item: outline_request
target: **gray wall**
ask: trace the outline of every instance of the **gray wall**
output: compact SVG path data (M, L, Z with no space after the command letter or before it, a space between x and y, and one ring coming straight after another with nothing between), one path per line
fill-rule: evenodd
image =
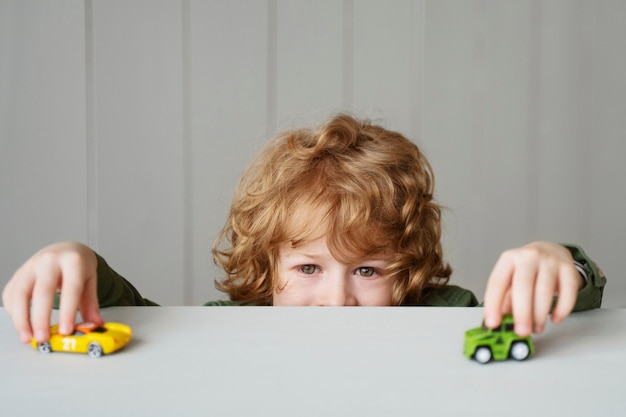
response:
M384 1L230 1L97 1L0 0L0 284L4 285L16 268L40 247L61 240L78 240L93 246L148 297L167 305L196 304L219 297L212 280L220 275L208 256L210 245L224 221L235 184L253 153L272 133L295 124L319 121L332 112L346 110L379 120L413 138L429 156L437 175L438 199L449 207L445 219L445 253L455 268L454 282L472 289L481 297L488 274L500 251L536 239L578 242L599 262L610 279L604 306L625 306L626 287L621 272L626 246L626 199L624 191L626 136L626 2L619 0L579 1L432 1L424 0Z

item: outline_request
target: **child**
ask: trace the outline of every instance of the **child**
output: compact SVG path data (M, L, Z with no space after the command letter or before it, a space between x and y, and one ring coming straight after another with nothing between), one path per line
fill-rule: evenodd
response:
M284 133L269 143L247 170L235 194L228 220L213 248L214 260L225 269L226 277L215 285L230 297L229 302L213 302L206 305L242 304L261 305L372 305L476 306L478 302L471 292L448 284L452 269L443 260L441 244L441 207L433 200L434 184L430 165L417 146L400 134L347 115L337 115L316 131L298 130ZM39 342L47 339L51 311L57 290L61 291L59 319L61 333L71 333L78 308L86 321L102 322L98 307L117 305L154 305L86 246L76 243L58 243L36 253L15 274L3 292L4 307L11 316L22 342L28 342L33 335ZM605 278L580 248L545 242L537 242L502 253L489 278L484 301L485 324L492 327L499 325L502 312L512 311L516 318L516 332L521 335L542 333L556 292L559 296L551 315L554 322L560 322L573 311L600 307Z

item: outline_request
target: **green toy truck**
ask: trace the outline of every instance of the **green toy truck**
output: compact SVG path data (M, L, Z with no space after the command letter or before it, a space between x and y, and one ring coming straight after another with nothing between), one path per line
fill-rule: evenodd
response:
M484 326L471 329L465 332L464 349L464 355L468 358L472 358L482 364L488 363L492 360L504 360L511 358L519 361L524 360L534 353L534 348L531 336L523 337L518 336L514 331L514 322L511 314L505 314L502 319L502 323L497 328L489 329Z

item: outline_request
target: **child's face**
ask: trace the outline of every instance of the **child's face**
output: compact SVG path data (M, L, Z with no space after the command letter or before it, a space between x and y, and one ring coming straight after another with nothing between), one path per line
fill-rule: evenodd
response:
M278 263L278 277L283 285L283 290L273 293L273 305L278 306L386 306L391 305L394 279L385 273L390 262L382 256L377 256L361 259L357 262L345 264L335 259L327 246L325 236L316 240L294 247L287 243L282 245L279 250Z

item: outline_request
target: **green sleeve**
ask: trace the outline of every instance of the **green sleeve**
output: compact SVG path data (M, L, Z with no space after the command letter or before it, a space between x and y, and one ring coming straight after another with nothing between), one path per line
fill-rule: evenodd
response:
M157 304L147 299L143 298L134 286L110 267L104 259L100 255L96 254L98 264L97 268L98 298L100 307L121 306L156 306Z
M215 301L210 301L205 303L204 306L238 306L242 305L238 302L229 300L219 300Z
M587 283L578 293L577 299L573 311L583 311L601 307L603 291L607 279L598 267L585 253L580 246L571 244L563 244L571 253L575 261L582 265L585 271L587 278ZM427 289L420 305L431 306L470 307L477 306L481 306L472 292L454 285L448 285L443 287Z
M581 264L585 271L587 278L586 284L578 293L576 303L573 311L582 311L601 307L601 305L604 287L606 283L606 278L600 269L585 253L580 246L572 244L563 244L571 253L575 261Z
M445 307L473 307L479 304L477 299L471 291L454 285L447 285L443 287L433 288L428 289L419 304L424 306Z

